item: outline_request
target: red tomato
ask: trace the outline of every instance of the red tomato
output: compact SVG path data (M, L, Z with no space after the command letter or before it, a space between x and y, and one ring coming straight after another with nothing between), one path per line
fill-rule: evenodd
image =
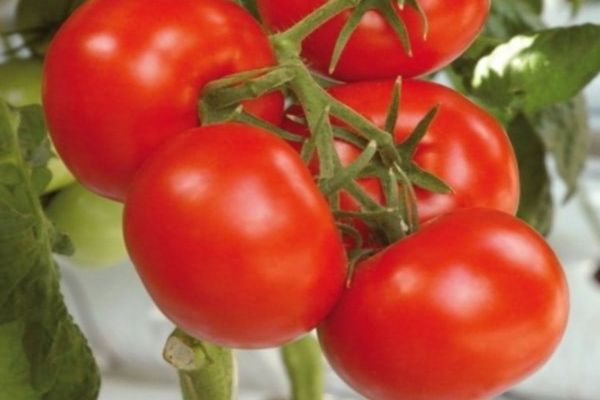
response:
M290 340L314 328L330 310L339 296L345 279L346 260L343 246L327 204L296 152L282 140L265 131L239 124L225 124L193 129L176 137L150 157L133 181L127 197L125 212L125 236L128 250L148 291L164 314L188 333L221 345L249 348L274 346Z
M440 69L458 57L472 42L481 29L489 12L490 0L418 0L428 18L429 30L425 36L420 17L414 9L407 5L401 12L396 1L391 2L400 18L404 21L410 40L413 56L409 56L395 33L380 14L370 10L362 19L343 52L333 76L345 81L390 78L400 75L406 77L418 76ZM257 0L259 11L266 24L275 30L284 30L318 7L325 3L325 0ZM303 53L320 71L327 71L335 43L342 28L350 15L350 10L335 17L308 37L303 44Z
M331 364L341 377L367 398L379 400L459 400L488 399L499 394L536 369L548 358L557 345L565 329L568 310L568 293L564 276L557 258L541 236L523 222L498 210L470 209L443 216L426 225L418 232L359 264L350 288L345 291L336 307L319 328L319 337L324 351Z
M462 208L482 207L495 209L514 214L518 206L519 196L519 178L517 162L510 141L501 125L485 111L454 90L432 82L406 79L402 84L399 114L394 133L397 143L405 141L421 119L435 106L439 104L439 110L424 138L418 146L414 158L417 165L445 181L454 191L449 194L438 194L416 187L417 203L420 220L424 222L436 216ZM380 127L384 126L388 106L391 99L394 81L373 81L342 85L329 89L332 95L355 110ZM361 153L358 148L346 142L338 141L336 148L344 166L350 163ZM379 180L368 178L359 181L369 194L381 203L384 198ZM357 210L360 206L351 198L342 192L341 207L345 210ZM302 128L286 119L283 126L290 131L301 132ZM360 229L364 234L366 228L361 225Z
M236 72L272 65L274 56L266 36L251 16L233 2L224 0L92 0L81 6L61 28L50 47L45 66L43 98L50 131L60 155L79 180L90 189L104 196L122 200L133 174L147 156L168 138L198 124L197 101L203 87L208 81ZM280 120L282 108L281 94L272 94L245 104L250 112L276 123Z

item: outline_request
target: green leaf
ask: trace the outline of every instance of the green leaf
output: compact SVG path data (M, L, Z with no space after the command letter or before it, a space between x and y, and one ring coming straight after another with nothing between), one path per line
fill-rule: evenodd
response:
M17 7L17 23L19 29L26 29L47 27L51 28L55 28L59 26L76 8L82 4L86 0L20 0Z
M257 6L256 1L257 0L236 0L237 4L238 3L249 11L256 19L260 21L260 17Z
M494 37L481 34L476 39L470 47L456 60L446 69L446 71L455 89L463 93L468 94L472 91L472 84L475 68L480 59L490 53L497 46L504 41Z
M519 164L521 188L521 195L518 213L518 217L522 219L544 235L550 232L553 216L553 204L551 193L550 181L545 161L545 148L540 138L536 135L534 127L524 115L520 114L508 125L508 132Z
M49 140L47 136L47 130L41 106L36 104L23 107L18 109L20 117L18 132L18 136L21 147L21 151L26 161L36 167L45 166L52 156Z
M558 173L567 186L566 201L577 191L578 178L583 170L590 143L587 109L585 99L580 95L570 100L543 109L535 115L534 119L536 127L547 149L554 157Z
M75 250L73 243L68 235L61 232L55 229L55 231L52 237L52 241L51 245L52 247L52 251L57 254L68 256L72 256L74 254Z
M2 392L1 394L3 399L25 400L37 400L41 398L31 384L30 370L30 366L25 349L23 348L22 339L24 335L24 325L20 320L8 323L0 324L0 382L2 382Z
M19 113L10 110L5 103L0 102L0 170L7 171L7 164L18 179L3 179L0 185L0 395L10 394L6 399L15 400L93 400L97 398L99 386L99 374L91 352L84 337L69 315L60 292L58 271L51 254L51 246L58 239L43 213L38 194L47 177L39 152L47 143L44 125L39 123L41 110L28 108Z
M542 0L523 0L523 4L524 3L528 4L531 8L537 15L541 15L543 11L544 7L544 1ZM495 0L498 1L502 1L500 0Z
M494 37L506 40L516 35L544 29L544 25L540 17L536 4L531 4L522 0L495 0L492 2L490 14L485 26L484 34Z
M475 68L479 60L493 51L495 47L516 35L528 33L546 28L540 17L542 5L542 0L532 0L528 1L518 0L492 0L490 13L483 31L474 42L447 70L455 88L464 93L470 93Z
M521 109L529 113L533 113L543 107L571 98L586 86L600 71L600 25L586 24L585 25L544 30L533 34L517 36L496 48L491 54L481 59L476 66L472 86L476 95L493 106L512 111Z
M83 0L21 0L17 3L16 18L16 30L22 32L22 36L27 48L35 55L42 56L46 53L47 49L52 37L60 26L75 9L85 1Z

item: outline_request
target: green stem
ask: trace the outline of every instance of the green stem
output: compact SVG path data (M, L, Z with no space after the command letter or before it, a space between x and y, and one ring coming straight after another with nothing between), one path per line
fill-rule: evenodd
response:
M364 117L348 106L333 97L315 81L309 69L305 66L300 57L292 53L279 53L280 64L293 66L295 70L295 78L288 83L290 87L303 107L309 127L316 126L320 114L325 107L329 107L332 115L338 118L370 141L374 141L382 153L382 158L392 166L400 157L392 136L383 130L377 127Z
M243 111L233 114L232 121L243 123L254 126L258 127L271 132L275 134L283 139L287 141L298 142L298 143L303 142L305 138L302 136L294 134L283 129L259 118L251 114L247 113Z
M277 57L277 66L270 69L240 74L211 83L208 96L201 103L204 114L203 122L240 121L260 126L258 122L235 107L239 102L284 87L290 91L302 106L306 123L311 133L310 138L305 141L301 153L302 158L308 163L316 150L320 164L319 184L330 201L337 199L341 190L348 192L361 205L361 209L368 213L369 222L388 243L402 238L409 231L414 231L418 225L415 197L411 187L398 194L398 201L385 205L380 204L365 193L355 181L368 166L387 171L394 170L403 182L409 175L405 169L410 165L404 153L400 152L394 141L393 135L374 125L366 118L332 96L319 84L300 56L301 42L312 32L332 17L359 4L365 0L330 0L288 30L271 36L271 41ZM344 169L335 149L334 140L337 130L330 125L331 116L340 121L357 137L350 141L363 149L363 154L357 162ZM281 137L294 140L298 138L276 128L270 130ZM383 216L373 219L374 214ZM330 205L335 210L335 202Z
M323 368L320 348L316 339L312 336L308 335L296 341L286 345L281 348L281 354L291 386L291 400L321 400L323 397L323 390L324 386L322 370Z
M383 130L378 128L368 120L346 105L336 100L327 93L328 97L332 100L331 110L332 114L350 126L354 128L368 139L376 142L381 151L384 165L390 166L400 159L400 155L397 150L392 136Z
M218 109L224 108L236 105L245 100L256 98L278 89L288 82L293 79L293 71L287 68L275 68L262 75L254 77L245 81L243 85L232 86L236 83L234 81L231 87L226 87L223 81L218 81L209 86L205 87L201 101L207 103L211 108ZM234 80L232 77L225 80Z
M178 370L183 400L233 400L236 396L236 365L232 350L195 339L176 328L167 341L164 351L164 358Z
M354 7L359 4L362 0L330 0L320 7L316 9L299 22L287 30L281 33L275 35L279 43L286 43L294 46L299 51L301 42L313 32L329 20L347 9Z
M392 135L375 126L368 120L349 107L333 97L316 83L309 70L303 63L299 56L292 53L280 52L280 65L294 66L295 70L294 79L287 83L303 107L307 123L313 135L321 135L325 134L319 131L320 119L324 110L329 109L333 115L357 131L369 140L375 143L382 160L385 166L396 169L406 175L400 166L402 161L393 139ZM404 227L399 213L393 218L381 218L377 223L383 232L387 242L391 243L405 236ZM344 188L364 207L368 210L373 211L385 209L370 197L351 179ZM407 209L412 210L416 209L415 198L407 197L407 201L415 203L407 205ZM416 227L412 217L409 221L404 221L412 232ZM332 145L330 147L331 151L335 151ZM342 173L339 167L337 173ZM348 181L347 177L343 180Z

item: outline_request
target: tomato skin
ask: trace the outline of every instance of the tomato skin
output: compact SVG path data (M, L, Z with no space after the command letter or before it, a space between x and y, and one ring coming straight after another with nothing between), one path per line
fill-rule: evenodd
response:
M176 137L152 156L135 177L127 198L125 212L125 237L129 252L147 289L165 315L188 333L221 345L246 348L271 347L290 340L312 329L330 310L341 292L345 280L346 260L343 246L327 204L298 155L287 143L265 131L239 124L225 124L193 129Z
M345 291L336 307L320 327L318 333L325 354L338 374L362 394L370 399L453 400L487 399L499 394L536 369L548 358L559 342L565 329L568 310L568 292L564 276L557 258L541 236L523 222L499 211L482 209L468 209L443 216L422 227L420 231L392 245L382 252L358 265L350 288Z
M95 0L84 3L63 25L50 46L45 65L43 95L45 110L51 134L60 155L82 183L90 189L106 197L122 200L133 174L147 156L167 139L187 129L198 125L197 100L203 86L209 81L231 73L273 65L274 56L266 35L250 15L234 3L226 0L183 0L175 2L167 0ZM280 122L283 100L277 92L245 104L248 111L275 123Z
M517 162L509 139L500 123L481 108L454 90L432 82L416 80L404 80L402 84L398 120L394 131L395 141L402 144L421 120L434 106L439 105L439 109L425 136L418 146L413 159L418 166L444 180L454 191L449 194L438 194L415 187L420 222L425 222L437 216L463 208L479 207L490 208L514 214L518 207L520 188ZM384 127L388 106L391 99L394 81L387 80L345 84L328 89L331 95L357 111L379 127ZM343 165L349 165L361 152L353 145L337 140L336 148ZM372 197L381 203L384 199L380 183L374 177L358 181ZM357 210L360 206L349 196L343 192L339 201L343 210ZM287 119L283 125L286 129L298 133L303 133L303 128ZM366 238L367 228L359 224L359 229ZM311 170L316 171L314 163Z
M428 18L429 30L424 40L421 20L417 12L407 5L401 12L396 2L392 2L399 16L405 23L411 44L413 56L409 57L396 34L378 12L371 11L364 15L359 25L351 37L332 76L344 81L353 81L374 79L391 78L398 76L409 77L420 76L442 68L451 62L466 50L481 30L489 12L490 0L459 0L450 2L443 0L418 0ZM350 10L335 17L312 34L303 42L303 55L320 71L327 72L338 35L350 15ZM326 0L257 0L259 11L266 24L273 30L284 30L323 4Z

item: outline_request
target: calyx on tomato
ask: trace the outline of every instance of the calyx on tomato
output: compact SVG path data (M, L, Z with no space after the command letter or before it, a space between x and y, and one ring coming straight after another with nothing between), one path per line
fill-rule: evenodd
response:
M419 0L409 3L401 10L398 1L382 0L372 0L360 4L357 8L362 13L356 14L350 10L340 14L322 26L303 42L303 54L316 69L325 72L329 70L334 49L339 36L351 18L360 18L360 22L350 37L332 74L336 78L346 81L391 78L398 76L409 77L420 76L444 67L465 51L481 30L489 12L490 0ZM264 22L274 31L286 29L326 2L326 0L257 0L258 9ZM409 46L401 41L402 30L406 30ZM428 21L426 27L423 20L423 13ZM396 19L396 25L389 23ZM390 13L396 14L393 18Z
M517 162L509 139L500 123L481 108L454 90L432 82L406 79L402 84L397 120L393 132L395 140L400 148L420 122L432 108L437 107L437 111L424 136L418 144L412 157L417 166L441 179L452 189L452 193L436 193L415 185L418 212L420 221L425 222L437 216L463 208L482 207L495 209L512 214L516 212L519 199L519 179ZM355 83L336 86L329 89L330 94L363 115L375 125L381 127L385 126L388 109L394 86L394 80ZM363 151L350 142L337 138L334 145L343 165L349 165ZM369 195L383 205L386 201L380 180L374 177L363 177L357 181ZM358 211L361 207L348 193L342 192L340 198L340 209L347 211ZM282 125L289 131L307 135L307 128L287 118ZM364 223L354 220L367 243L372 243L372 231ZM318 163L312 161L311 166L313 173L317 173ZM292 108L288 114L300 114L299 108Z

